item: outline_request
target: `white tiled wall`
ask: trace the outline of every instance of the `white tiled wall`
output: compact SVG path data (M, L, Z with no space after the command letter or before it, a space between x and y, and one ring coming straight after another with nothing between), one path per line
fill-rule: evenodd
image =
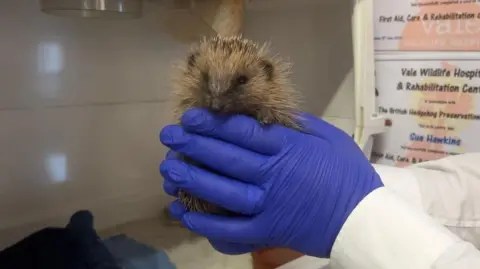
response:
M133 21L91 21L50 17L39 12L36 0L6 0L1 3L0 16L0 247L16 240L38 227L64 223L67 217L77 209L87 208L94 211L99 229L120 223L158 215L168 199L162 192L162 180L157 169L165 151L158 141L158 130L171 120L167 104L169 90L168 75L172 61L184 55L186 46L163 31L165 13L158 6L149 4L144 18ZM345 0L342 5L320 5L290 9L252 10L247 13L246 35L257 40L271 40L274 49L294 61L294 83L305 95L305 109L326 118L351 133L354 113L350 8Z

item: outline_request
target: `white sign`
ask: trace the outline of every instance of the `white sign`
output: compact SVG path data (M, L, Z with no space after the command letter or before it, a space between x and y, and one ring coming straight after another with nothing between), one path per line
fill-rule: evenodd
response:
M402 166L467 152L480 152L480 67L477 60L473 61L462 60L454 61L424 60L407 61L398 60L376 61L376 79L378 113L383 115L392 120L392 125L387 132L376 136L372 156L372 162L398 166Z
M374 0L374 28L375 50L380 51L480 51L480 0Z

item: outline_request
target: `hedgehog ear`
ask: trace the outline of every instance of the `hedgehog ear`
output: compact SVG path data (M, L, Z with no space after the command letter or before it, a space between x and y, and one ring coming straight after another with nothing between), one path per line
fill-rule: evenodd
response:
M196 64L196 62L198 54L197 52L193 52L195 53L191 53L188 57L187 61L188 67L194 67Z
M262 69L265 73L265 76L266 74L268 80L271 80L273 77L274 70L273 65L270 61L266 60L261 60L260 63L260 65Z

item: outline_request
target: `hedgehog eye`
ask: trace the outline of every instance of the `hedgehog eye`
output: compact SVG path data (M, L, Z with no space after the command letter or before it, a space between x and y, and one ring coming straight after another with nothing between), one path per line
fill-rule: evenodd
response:
M239 85L243 85L247 83L248 82L248 78L244 75L241 75L237 77L236 80L236 84Z

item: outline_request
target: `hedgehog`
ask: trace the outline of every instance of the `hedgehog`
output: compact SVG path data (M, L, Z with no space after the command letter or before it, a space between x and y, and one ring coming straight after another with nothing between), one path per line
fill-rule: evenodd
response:
M300 94L293 87L289 79L291 64L277 55L270 55L268 43L259 44L251 40L238 36L226 37L216 36L209 38L205 38L192 46L186 58L175 69L176 75L173 79L173 98L175 102L174 114L178 124L183 113L192 108L204 108L214 113L234 115L239 114L250 116L264 125L275 124L280 124L292 129L301 130L299 114ZM184 191L179 191L179 198L189 211L224 215L235 214L217 206L192 196ZM185 156L178 156L186 162L193 164L208 170L205 166Z

